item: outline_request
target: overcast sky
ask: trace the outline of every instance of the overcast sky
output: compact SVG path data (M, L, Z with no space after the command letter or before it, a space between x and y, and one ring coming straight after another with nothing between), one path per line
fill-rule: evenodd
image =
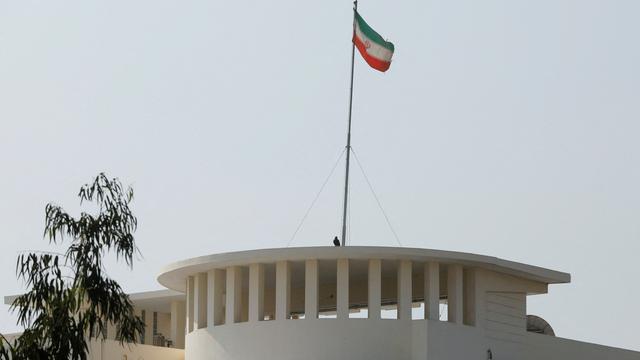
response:
M18 1L0 0L0 287L3 296L24 290L14 276L15 257L23 250L48 248L42 236L45 203L56 202L77 213L79 187L102 170L135 187L135 211L139 219L138 244L143 255L131 273L122 265L110 264L109 273L131 292L161 288L154 278L165 264L189 257L235 250L286 246L303 215L345 145L350 61L351 4L348 0L298 1ZM572 273L572 284L551 286L548 294L529 298L528 312L547 318L559 336L640 350L638 331L640 223L640 42L640 0L402 0L386 1L362 0L361 13L374 28L397 45L393 63L387 74L378 73L356 58L353 145L404 246L446 249L491 255ZM328 245L339 232L343 171L341 163L291 246ZM352 245L397 245L359 170L354 166L351 229ZM0 307L0 331L15 331L15 320L4 305Z

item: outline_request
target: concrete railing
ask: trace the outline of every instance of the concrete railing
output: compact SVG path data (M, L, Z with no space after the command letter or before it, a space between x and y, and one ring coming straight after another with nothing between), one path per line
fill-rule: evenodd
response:
M114 359L121 360L185 360L184 350L180 349L138 344L137 345L127 344L121 345L118 341L110 340L103 341L91 341L90 348L90 354L89 358L93 360L110 360Z
M279 321L291 319L317 319L326 315L340 319L347 319L355 312L366 309L368 319L380 319L383 309L394 308L397 319L412 319L412 309L418 301L424 304L424 319L440 320L440 302L447 302L448 322L462 324L466 313L471 314L473 309L465 309L463 300L465 284L464 267L458 264L441 264L437 262L418 262L400 259L311 259L291 261L283 260L272 263L249 263L214 269L188 276L186 282L186 330L188 334L197 329L244 322Z

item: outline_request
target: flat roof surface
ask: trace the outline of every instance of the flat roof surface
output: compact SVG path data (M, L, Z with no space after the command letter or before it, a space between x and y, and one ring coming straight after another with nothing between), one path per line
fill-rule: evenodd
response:
M179 292L172 290L165 289L161 290L132 293L128 294L131 301L137 306L148 310L169 313L170 311L170 306L172 301L181 300L185 300L185 293ZM19 295L4 296L4 303L10 306Z
M173 263L165 267L157 278L158 282L167 288L181 292L185 292L187 276L217 268L255 263L273 263L284 260L291 261L302 261L307 259L328 260L344 258L356 260L374 259L395 260L409 260L417 262L425 262L434 261L444 264L461 264L465 266L482 268L548 284L568 283L571 279L570 274L531 265L505 260L495 257L468 253L418 248L354 246L341 247L324 246L322 247L301 247L266 249L253 250L207 255L184 260Z

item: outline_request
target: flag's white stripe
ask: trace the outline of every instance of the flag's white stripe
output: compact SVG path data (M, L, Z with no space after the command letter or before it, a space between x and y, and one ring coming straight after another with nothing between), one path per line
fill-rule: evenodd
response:
M386 62L390 62L393 54L393 52L386 48L387 47L382 46L371 40L361 31L358 23L356 21L356 36L366 45L368 45L367 49L367 53L372 56L376 58Z

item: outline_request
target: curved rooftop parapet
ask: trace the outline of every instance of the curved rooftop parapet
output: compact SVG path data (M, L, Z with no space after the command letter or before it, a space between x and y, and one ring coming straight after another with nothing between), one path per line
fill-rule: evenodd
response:
M384 260L407 260L415 262L437 262L443 264L457 264L465 266L490 270L500 273L547 284L569 283L571 279L570 274L566 273L489 256L460 252L415 248L383 247L359 246L349 246L347 247L306 247L265 249L234 252L202 256L176 262L165 267L158 277L159 283L170 289L185 292L188 276L218 268L247 265L253 263L274 263L280 261L302 261L310 259L323 260L333 260L343 258L357 260L379 259Z
M527 295L547 293L549 284L570 282L570 274L487 256L457 252L411 248L350 246L346 247L311 247L253 250L197 257L169 265L158 277L159 282L170 289L186 293L186 357L193 359L252 360L261 357L263 349L269 349L270 357L287 360L352 358L389 359L424 358L428 352L455 352L459 347L447 345L443 340L461 337L481 346L497 339L507 344L521 343L526 336L526 299ZM448 359L474 358L487 349L466 347L466 351Z

